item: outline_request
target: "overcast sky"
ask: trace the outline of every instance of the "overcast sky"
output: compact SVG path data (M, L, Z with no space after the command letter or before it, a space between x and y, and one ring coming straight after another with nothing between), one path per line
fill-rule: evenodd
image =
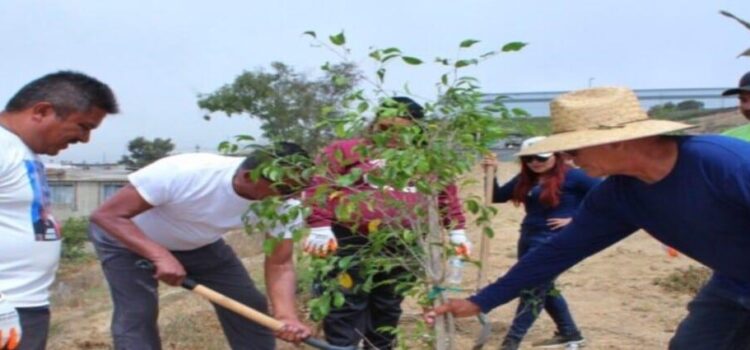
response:
M420 0L336 1L224 1L162 0L158 1L42 0L1 0L0 17L3 59L0 68L0 103L4 104L24 83L55 70L74 69L94 76L113 87L123 112L104 121L89 144L72 146L55 160L117 161L126 151L126 143L135 136L172 138L179 151L214 149L219 142L237 134L257 134L257 123L246 117L215 117L208 123L196 103L198 93L210 93L244 71L268 66L271 61L282 61L310 74L317 74L320 64L337 58L324 49L311 47L309 39L300 33L313 29L321 35L345 31L354 59L366 71L371 68L366 56L369 47L399 47L406 53L430 61L437 56L454 56L459 42L466 38L478 39L477 53L498 48L510 40L530 43L522 52L500 56L468 72L480 79L486 92L558 91L585 88L593 77L593 85L624 85L636 88L722 87L735 85L740 75L750 69L750 58L735 57L750 46L750 31L717 13L721 8L750 20L750 0L685 1L673 0L459 1ZM441 71L432 64L416 69L406 69L397 64L389 68L402 79L391 80L389 86L395 90L407 82L423 98L434 96L432 87Z

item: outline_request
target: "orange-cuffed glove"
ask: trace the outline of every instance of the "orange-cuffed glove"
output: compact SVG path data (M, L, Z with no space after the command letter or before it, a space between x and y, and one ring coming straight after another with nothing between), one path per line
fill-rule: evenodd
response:
M462 256L468 258L471 253L472 244L471 243L466 235L465 230L462 229L458 230L453 230L449 232L449 241L452 246L454 246L457 255Z
M21 339L22 333L18 314L15 308L10 304L2 293L0 293L0 349L4 349L11 350L16 349Z
M319 257L324 257L330 254L334 254L338 247L337 241L331 227L319 227L317 228L312 228L309 235L303 245L303 250L307 253Z

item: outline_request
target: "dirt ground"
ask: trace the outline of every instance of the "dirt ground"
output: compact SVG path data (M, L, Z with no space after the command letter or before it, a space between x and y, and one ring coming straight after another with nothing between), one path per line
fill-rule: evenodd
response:
M562 275L558 281L559 288L568 301L573 314L587 341L586 349L665 349L679 322L686 314L685 306L689 299L688 295L664 291L653 282L658 278L664 278L677 269L698 264L683 256L669 257L661 245L643 232L638 233L585 261ZM61 269L59 280L54 289L52 329L48 348L52 350L73 349L112 349L108 326L112 305L97 262L91 262L82 266ZM162 286L161 291L160 326L165 349L228 349L210 305L197 297L180 289ZM498 206L499 213L492 223L497 235L491 240L490 257L486 263L488 267L488 282L502 275L516 260L515 246L518 238L518 227L523 214L522 210L507 204ZM228 240L243 258L256 281L262 285L262 258L259 239L240 235L232 235ZM515 301L494 310L490 315L493 329L492 339L485 349L497 349L513 316ZM531 349L530 343L551 336L556 329L547 315L542 315L522 343L522 349ZM458 324L457 349L469 349L480 326L475 319L463 319ZM407 300L403 322L406 327L413 326L420 313L413 302ZM516 163L502 163L498 172L500 181L509 179L518 168ZM464 273L466 286L476 286L476 270L470 266ZM462 189L463 194L481 194L481 182ZM473 226L471 233L476 248L474 254L478 254L479 230ZM474 174L478 180L483 178L479 169ZM279 345L280 349L294 349L290 346Z

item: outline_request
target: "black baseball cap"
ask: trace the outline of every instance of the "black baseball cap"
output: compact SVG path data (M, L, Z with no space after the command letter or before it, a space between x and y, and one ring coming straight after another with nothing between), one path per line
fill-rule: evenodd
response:
M381 109L388 108L398 108L400 104L404 108L408 114L407 116L399 116L402 117L409 117L416 120L424 119L424 108L419 104L410 98L403 96L396 96L385 100L380 107ZM377 112L377 116L380 116L381 112Z
M750 72L749 72L745 74L744 74L740 80L737 88L728 89L722 93L722 96L736 95L742 92L750 92Z

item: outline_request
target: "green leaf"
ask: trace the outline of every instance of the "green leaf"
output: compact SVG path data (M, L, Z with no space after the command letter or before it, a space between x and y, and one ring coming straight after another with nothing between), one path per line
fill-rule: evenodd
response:
M318 306L318 311L321 315L325 316L326 314L327 316L330 311L330 309L331 297L329 293L325 294L318 299L320 299L320 303Z
M486 58L494 55L498 53L495 51L490 51L485 53L481 55L480 54L480 58Z
M477 201L475 200L468 200L466 201L467 209L473 214L475 214L479 212L479 205Z
M334 292L334 298L333 303L334 307L338 308L345 304L345 299L343 293L339 292Z
M401 55L399 54L389 54L382 58L381 62L384 63L393 58L398 57Z
M229 150L231 146L231 143L228 141L222 141L218 146L218 151L219 149L220 153L229 153Z
M348 174L340 176L336 179L336 184L343 187L351 186L353 184L358 180L360 176L355 172L353 172Z
M468 39L461 42L460 45L461 48L466 48L470 47L475 44L479 42L479 40L469 39Z
M472 61L470 60L459 60L453 65L457 68L460 68L468 66L472 64Z
M335 125L334 130L335 135L340 138L342 138L346 136L346 128L344 124L338 123L340 124Z
M519 108L514 108L510 110L516 117L529 117L531 116L526 110Z
M385 49L383 51L384 54L399 53L401 52L400 49L393 47Z
M448 78L447 74L443 74L441 77L441 80L442 84L447 86L448 84Z
M313 38L317 38L316 33L313 31L306 31L302 34L304 35L308 35L312 37Z
M483 234L487 236L489 238L494 238L494 230L490 227L484 227L483 230Z
M432 192L432 189L428 182L424 180L418 180L416 183L416 187L420 193L429 194Z
M436 62L437 62L443 65L448 66L450 65L450 60L443 58L436 58Z
M403 56L402 58L407 64L414 65L418 65L422 63L423 61L420 59L415 57L407 56Z
M337 46L345 45L346 41L343 31L335 35L330 36L329 38L331 42L332 43Z
M236 135L235 138L238 141L254 141L255 139L255 138L249 135L243 134L241 135Z
M503 52L509 52L518 51L525 47L528 43L520 42L511 42L504 45L501 50Z
M417 172L418 170L420 173L424 173L428 171L430 169L430 165L426 158L420 158L416 165Z
M349 81L347 77L341 75L337 75L333 77L333 82L335 86L339 86L339 87L347 85Z
M348 269L354 257L355 256L346 256L338 261L338 268L344 270Z
M367 102L363 101L364 102L360 102L357 108L357 111L360 113L364 113L369 108L369 104Z
M378 80L382 83L384 82L384 77L386 72L385 68L381 68L377 70L376 75L378 76Z
M369 54L369 58L370 57L378 61L382 60L381 59L381 54L380 50L374 50Z

